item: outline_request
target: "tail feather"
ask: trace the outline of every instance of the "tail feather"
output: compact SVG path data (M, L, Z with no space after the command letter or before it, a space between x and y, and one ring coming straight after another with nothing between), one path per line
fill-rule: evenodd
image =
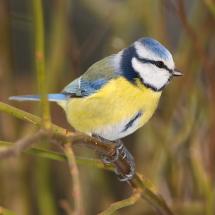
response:
M24 101L38 101L40 100L40 96L38 95L21 95L19 96L13 96L9 97L9 100ZM48 94L48 100L51 101L57 102L60 101L64 101L68 99L68 96L64 94L60 94L60 93L58 94Z

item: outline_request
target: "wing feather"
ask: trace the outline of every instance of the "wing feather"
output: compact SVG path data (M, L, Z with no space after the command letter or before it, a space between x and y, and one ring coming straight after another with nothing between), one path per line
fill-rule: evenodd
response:
M119 73L117 72L117 68L116 55L112 55L110 56L105 58L99 61L94 64L80 77L76 79L64 88L63 93L69 94L73 95L77 97L81 97L88 96L94 93L101 88L112 79L118 77Z

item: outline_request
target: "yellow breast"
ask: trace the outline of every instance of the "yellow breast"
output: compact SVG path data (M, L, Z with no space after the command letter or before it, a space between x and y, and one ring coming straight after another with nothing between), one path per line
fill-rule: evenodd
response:
M67 118L70 124L76 129L80 131L90 133L101 128L108 128L112 125L115 126L120 123L124 121L128 120L132 117L139 111L143 113L139 122L138 127L142 126L150 119L154 112L157 106L161 93L162 92L155 92L139 83L138 82L138 87L132 84L122 77L112 80L107 84L100 90L90 96L81 98L72 98L63 106L66 112Z

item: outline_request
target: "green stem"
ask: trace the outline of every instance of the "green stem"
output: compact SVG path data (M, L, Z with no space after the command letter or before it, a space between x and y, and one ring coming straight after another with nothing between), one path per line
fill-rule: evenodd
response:
M36 191L37 195L38 208L39 212L40 215L46 215L48 214L53 215L57 215L57 209L56 205L57 205L56 201L54 197L53 191L52 180L50 174L50 164L49 160L39 159L37 159L36 162L35 174L37 187Z
M4 112L17 118L33 124L38 127L41 127L42 123L42 119L32 114L14 107L2 102L0 102L0 111ZM52 124L51 125L51 129L54 133L59 134L64 134L70 133L67 130L56 125Z
M132 187L142 191L141 194L142 198L149 202L154 208L157 211L164 215L172 215L174 214L170 209L163 198L162 197L156 190L155 188L149 180L144 178L143 176L139 174L135 174L134 178L130 181Z
M45 128L50 128L50 112L48 100L47 95L47 83L45 67L45 62L44 33L43 10L42 4L42 0L33 0L33 4L34 22L35 45L35 61L36 65L37 77L38 82L39 92L41 96L41 100L42 120L42 126Z

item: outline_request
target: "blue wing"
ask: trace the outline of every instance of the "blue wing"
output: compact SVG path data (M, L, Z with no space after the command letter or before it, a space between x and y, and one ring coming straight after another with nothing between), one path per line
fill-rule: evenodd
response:
M83 97L88 96L94 93L98 90L100 89L113 78L117 78L120 74L118 70L119 64L116 59L117 59L116 55L112 55L110 56L105 58L99 61L94 64L81 76L73 81L68 85L64 88L63 92L58 94L48 94L48 100L56 102L60 101L64 101L70 98L75 97ZM40 100L40 96L36 95L22 95L20 96L13 96L9 98L10 100L25 101L36 101Z
M76 79L64 88L63 93L72 95L70 96L73 97L81 97L88 96L94 93L100 89L112 79L117 77L120 75L117 71L118 66L117 64L116 55L112 55L110 56L105 58L99 61L94 64L80 77Z

